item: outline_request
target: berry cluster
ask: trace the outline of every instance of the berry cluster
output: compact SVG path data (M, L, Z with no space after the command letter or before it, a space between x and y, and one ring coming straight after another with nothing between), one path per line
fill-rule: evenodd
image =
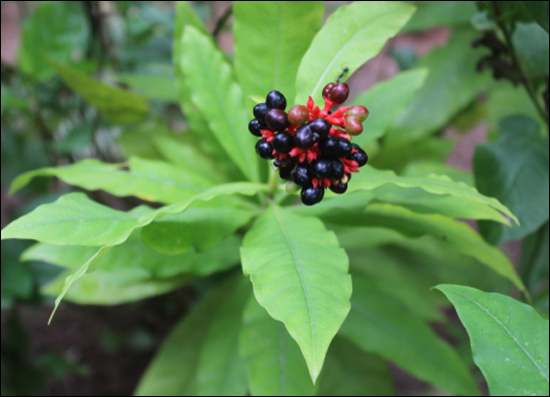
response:
M342 107L331 113L332 106L342 104L349 96L349 86L344 83L329 83L323 88L324 110L315 105L310 96L306 106L300 105L293 106L286 114L286 99L283 94L274 90L267 95L265 103L258 104L253 108L254 118L250 122L248 128L252 134L261 138L256 145L256 151L263 159L275 159L274 164L278 169L282 179L292 181L287 184L287 190L301 187L301 200L306 205L313 205L321 201L324 196L324 189L329 188L335 193L341 194L345 192L352 172L359 172L358 168L366 164L368 160L367 154L358 146L350 142L351 136L360 134L363 130L362 122L368 117L369 112L364 106Z

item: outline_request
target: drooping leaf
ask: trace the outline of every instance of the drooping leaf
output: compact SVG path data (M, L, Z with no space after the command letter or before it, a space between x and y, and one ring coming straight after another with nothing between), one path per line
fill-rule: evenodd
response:
M273 205L256 220L253 226L246 235L241 250L243 271L250 276L258 302L267 310L271 317L284 323L288 331L300 347L305 358L311 376L314 382L319 374L329 345L348 313L351 290L350 277L347 273L348 261L346 254L339 246L334 234L326 230L321 222L315 218L305 218L284 210Z
M417 178L423 178L432 174L441 175L445 175L455 182L461 182L469 186L475 187L473 175L466 171L436 162L415 162L407 165L400 174L401 176Z
M543 79L549 75L549 34L545 31L536 23L517 23L515 29L512 39L516 51L524 66L524 70L527 72L530 79Z
M461 217L467 218L471 216L475 219L477 217L485 217L505 223L509 223L506 220L499 212L515 220L518 220L511 211L497 200L493 198L486 197L481 194L474 188L463 183L455 182L446 176L432 175L422 178L418 178L397 176L394 172L378 170L369 166L364 166L359 174L355 175L350 185L350 191L369 190L373 190L388 184L407 189L421 189L434 195L439 195L444 197L451 196L461 201L449 199L449 200L433 198L433 202L438 202L438 206L443 210L447 204L449 211L462 211ZM422 200L425 199L426 207L429 207L430 197L423 196ZM418 205L423 204L420 199ZM461 203L465 206L461 208Z
M283 93L287 100L287 111L294 103L296 77L299 65L314 36L321 27L324 10L324 3L320 1L281 1L275 2L255 1L235 2L234 9L235 20L234 25L235 48L234 53L236 74L246 96L251 95L257 95L264 98L270 90L277 90Z
M130 269L139 269L140 280L169 278L185 274L200 276L207 276L215 272L226 270L239 262L239 250L241 239L235 236L230 237L213 249L203 253L198 253L191 251L178 255L168 256L157 253L146 246L141 240L138 233L133 233L125 243L115 247L105 256L96 270L112 274ZM76 269L93 255L97 249L93 247L71 246L56 246L39 243L26 250L21 257L22 261L35 260L54 264L72 270Z
M312 396L316 394L317 387L311 381L306 364L298 346L286 330L284 324L275 320L252 298L245 309L240 341L240 352L247 367L250 391L253 396L284 396L288 395L299 396Z
M320 378L318 396L394 396L394 390L392 378L387 365L380 357L366 353L341 336L337 336L332 343L327 356L325 367Z
M159 350L140 381L135 392L135 396L190 395L197 395L197 370L203 347L209 328L223 304L232 293L237 285L238 279L232 278L219 287L212 291L198 304L175 326Z
M354 100L353 105L364 105L369 111L369 117L364 123L364 131L361 135L354 137L353 142L363 147L367 143L383 136L396 118L407 108L413 95L423 84L428 71L421 69L414 70L400 73L395 77L377 84L367 92L358 96Z
M174 84L173 77L157 74L118 74L117 76L120 81L126 84L135 91L150 99L155 99L171 103L177 103L179 100L179 94L177 88Z
M446 26L453 27L470 26L472 16L476 11L475 1L444 1L442 2L415 2L418 9L411 19L402 30L407 31L419 31L428 29L437 26Z
M474 166L477 188L486 196L494 197L508 207L519 219L521 225L515 225L511 228L505 228L493 222L480 222L480 232L489 242L496 245L502 242L521 238L537 229L549 219L549 167L548 138L539 135L539 127L535 121L525 116L511 116L499 122L500 137L497 141L476 147Z
M549 5L548 1L522 1L521 3L523 4L529 13L538 24L548 33L549 31Z
M26 185L34 178L38 176L55 176L69 184L89 190L104 190L114 195L123 197L128 196L135 196L145 200L154 202L175 203L190 197L204 190L208 186L206 181L199 175L192 172L182 172L182 170L165 163L137 158L131 158L129 162L130 168L129 172L121 170L122 165L112 164L107 164L95 159L88 159L72 165L61 167L52 167L28 172L19 176L12 184L11 193L18 191Z
M513 282L521 290L526 292L525 288L509 260L501 251L485 242L482 238L467 225L461 222L439 215L429 215L417 214L401 207L388 204L370 204L362 214L355 211L336 211L323 215L323 219L330 223L339 224L343 223L347 225L384 227L393 229L408 236L415 237L426 235L431 235L449 245L449 247L477 260Z
M45 60L45 55L63 63L70 61L76 53L82 56L88 37L88 27L82 2L72 1L61 2L49 1L38 4L32 15L23 22L21 36L22 41L18 56L18 67L25 73L39 80L45 80L53 74L53 69Z
M340 333L365 351L378 354L386 359L391 361L416 377L432 384L437 387L452 393L462 395L480 395L466 367L452 347L438 338L428 326L416 317L410 315L406 308L392 297L378 291L375 285L366 278L359 276L354 276L354 293L352 299L352 308L348 318L342 327Z
M487 73L478 74L474 67L481 54L469 44L475 37L476 33L469 30L459 30L453 34L448 45L434 50L422 59L418 64L418 68L425 68L429 70L428 75L423 86L414 95L408 108L395 121L388 134L386 144L390 147L399 147L401 151L411 150L407 145L411 142L420 140L442 128L457 113L464 108L481 92L487 88L491 80Z
M504 295L483 292L469 287L454 285L440 285L436 288L441 290L454 305L461 320L469 334L474 360L483 373L488 384L491 395L506 395L517 396L549 394L549 344L548 340L549 326L548 321L539 316L533 308Z
M194 206L183 213L166 216L144 227L141 232L141 237L146 244L156 251L170 255L182 253L194 248L199 252L211 249L232 234L239 228L249 222L255 214L253 212L233 208L226 206L219 206L215 207L209 206Z
M144 121L150 110L149 106L144 98L131 92L122 89L109 86L88 76L81 72L52 59L48 57L48 61L70 88L80 95L91 105L95 107L98 111L112 122L116 124L125 124L138 123Z
M335 81L346 66L350 75L381 50L387 40L395 35L405 24L414 12L415 8L404 3L396 2L355 2L349 5L340 7L329 19L313 40L311 45L303 58L298 71L296 83L297 94L295 104L304 104L310 95L318 105L321 99L322 90L327 83Z
M210 128L227 154L237 165L243 174L250 180L259 181L258 157L254 150L255 139L247 130L247 113L244 107L244 97L242 91L233 79L231 67L210 39L191 26L187 26L184 31L182 47L181 68L185 70L187 89L195 93L190 97L194 104L203 114L208 115L207 121Z
M208 329L204 340L197 367L197 395L206 396L243 396L247 395L248 388L245 363L239 354L239 337L241 329L242 315L244 309L251 296L250 282L241 276L230 294L220 306Z

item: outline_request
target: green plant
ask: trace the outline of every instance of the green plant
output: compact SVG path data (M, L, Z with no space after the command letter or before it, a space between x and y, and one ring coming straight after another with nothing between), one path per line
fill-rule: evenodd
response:
M438 308L447 302L429 288L450 282L509 294L512 284L529 300L529 291L506 256L459 219L482 220L504 225L519 223L514 213L496 199L479 194L466 174L446 168L444 161L452 142L435 135L493 83L486 73L477 75L474 67L482 53L468 46L477 32L456 28L449 45L435 50L419 61L417 68L401 73L354 98L353 105L368 107L370 115L355 142L368 150L372 160L350 183L345 196L327 193L323 202L311 207L296 204L296 196L287 193L273 170L253 152L255 137L246 131L255 97L275 89L285 93L289 106L306 103L308 96L320 102L324 85L339 78L344 68L351 74L381 50L387 40L406 26L421 26L422 19L410 20L416 8L400 2L357 2L337 10L322 27L323 2L235 2L234 59L229 61L186 2L177 2L174 53L179 99L190 128L183 134L125 134L121 144L131 156L126 163L111 164L90 158L65 167L49 167L21 174L12 184L12 193L24 187L36 176L49 176L86 190L103 190L118 197L134 196L151 203L163 203L157 210L144 204L124 213L94 202L83 193L70 193L19 218L2 230L2 239L17 238L39 241L23 254L22 260L38 259L64 267L66 271L42 290L57 297L54 314L62 299L84 304L115 304L141 299L195 283L205 287L200 300L172 331L142 379L136 394L213 395L313 395L392 394L393 388L386 360L440 389L460 395L480 394L467 364L453 346L436 335L428 323L445 321ZM455 305L472 338L475 360L485 375L497 370L499 378L487 379L492 393L548 394L548 322L525 305L508 298L457 286L438 286ZM47 62L71 88L114 124L141 123L150 116L152 110L142 97L101 83L50 56ZM484 329L494 329L510 357L486 364L498 348L482 337ZM501 317L503 305L520 318L507 325ZM126 144L132 139L144 141L140 148ZM487 324L479 330L479 309ZM525 321L533 322L528 332L520 330Z

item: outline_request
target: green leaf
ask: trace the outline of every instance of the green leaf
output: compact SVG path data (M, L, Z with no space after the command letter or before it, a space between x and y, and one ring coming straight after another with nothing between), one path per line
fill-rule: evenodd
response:
M339 246L335 235L325 229L322 223L316 218L305 218L273 206L260 216L246 235L241 250L242 264L244 272L249 275L253 284L256 298L274 319L282 321L290 334L298 344L306 361L311 376L314 382L319 375L329 344L347 315L351 293L351 282L348 273L348 260L346 254Z
M235 20L234 27L235 48L234 53L236 74L246 96L251 95L257 95L263 97L270 91L275 89L283 93L289 102L288 109L293 105L290 101L294 99L296 77L301 59L307 50L314 36L321 28L324 11L324 3L320 1L281 1L275 2L253 1L235 2L234 9Z
M144 98L128 91L122 89L109 86L94 79L89 77L83 73L68 66L62 64L48 57L48 61L71 89L80 95L91 105L95 107L98 111L112 122L116 124L127 124L143 122L147 116L150 110L149 106Z
M45 55L63 63L73 60L76 54L80 59L86 50L89 30L82 3L75 1L60 2L49 1L40 3L29 18L23 21L21 36L21 45L18 56L18 67L25 73L30 75L39 80L45 80L53 74L53 69L45 60Z
M75 281L69 290L64 294L64 299L74 303L85 305L116 305L141 300L169 292L188 283L193 278L189 276L181 276L156 280L152 279L142 279L140 269L127 269L115 273L97 270ZM71 272L64 272L57 279L41 288L41 294L52 296L58 296L62 293L66 280L72 277Z
M248 388L245 363L239 354L239 340L243 311L251 295L250 283L245 278L241 277L231 293L221 304L206 333L198 363L197 374L197 395L204 396L247 396Z
M370 226L390 228L412 237L419 237L427 234L445 242L449 247L465 255L473 257L485 265L491 268L514 283L521 290L526 292L525 288L507 257L498 249L488 244L466 224L440 215L427 215L417 214L403 208L389 204L370 204L364 213L337 211L324 215L323 219L331 223L362 226Z
M549 219L549 200L548 196L549 182L549 169L548 138L540 136L538 124L529 117L521 116L511 116L498 123L501 134L497 141L477 147L474 158L474 165L476 184L480 192L488 196L495 197L517 215L521 225L516 225L511 228L504 228L497 224L489 222L480 222L480 232L489 242L495 245L505 241L522 238L537 229Z
M533 308L504 295L483 292L469 287L453 285L440 285L435 288L443 292L456 308L458 314L470 337L474 361L483 373L487 381L491 395L523 396L528 395L549 395L549 345L548 341L549 325L548 321L539 316Z
M259 181L258 157L254 150L255 139L246 129L248 122L244 105L244 97L241 89L234 81L231 68L221 52L217 49L210 39L191 26L185 27L182 47L181 68L185 71L187 89L193 92L192 101L204 115L208 115L208 125L229 157L235 162L243 174L249 179L255 181Z
M415 1L414 4L418 7L417 11L403 29L405 31L418 31L428 29L437 26L449 26L453 27L470 26L471 17L476 13L475 1L443 1L439 2L429 1Z
M437 162L418 162L414 163L410 163L405 167L400 175L407 177L419 178L423 178L430 174L445 175L455 182L461 182L469 186L475 187L474 178L472 173Z
M2 82L1 87L1 115L3 115L5 108L8 102L8 100L11 95L10 91L7 86L5 86Z
M521 3L523 4L529 13L538 24L548 33L549 31L549 1L522 1Z
M190 197L206 189L205 180L201 176L188 171L186 172L163 162L131 158L129 162L131 172L121 171L121 165L107 164L95 159L88 159L72 165L61 167L52 167L31 171L21 175L13 182L10 190L12 194L24 187L36 176L55 176L69 184L89 190L104 190L116 196L135 196L148 201L154 202L175 203Z
M214 207L210 206L194 206L183 213L166 216L142 228L141 237L148 246L156 251L170 255L182 253L194 248L199 252L210 250L237 230L249 222L255 214L249 211L241 210L225 206Z
M311 45L303 58L298 71L296 87L297 92L295 104L304 104L310 95L318 105L321 100L321 94L324 87L327 83L335 81L346 66L350 75L380 51L388 39L397 34L415 11L415 7L399 2L355 2L349 5L340 7L329 19L313 40Z
M63 245L99 246L107 244L138 225L139 219L137 212L121 212L96 203L88 199L84 193L72 193L62 197L52 204L41 205L30 213L16 220L4 228L1 235L2 239L16 238L21 239L31 239L50 244Z
M312 384L305 361L296 342L291 337L285 328L284 324L275 320L257 303L256 299L251 298L244 312L240 341L240 353L247 367L248 373L248 379L251 395L256 396L312 396L316 394L317 387Z
M337 336L332 343L327 356L325 367L320 378L319 391L317 395L322 396L395 396L392 378L387 365L382 359L376 356L363 352L350 342L341 336Z
M209 292L172 330L159 350L140 381L135 392L135 396L197 395L197 370L203 347L210 327L220 309L237 286L238 279L232 278L214 290Z
M427 70L419 69L400 73L391 79L383 81L377 84L367 92L360 95L354 99L353 105L363 105L369 109L369 116L364 125L365 130L361 135L354 137L353 142L362 146L369 142L384 136L388 129L396 118L407 108L413 95L423 84L427 74Z
M114 247L104 258L100 263L97 270L112 274L129 270L139 270L140 280L169 278L185 274L189 274L204 277L219 271L225 271L240 262L239 250L241 239L235 236L230 237L211 250L203 253L197 253L193 251L189 251L183 254L168 256L156 252L147 247L141 240L138 233L133 233L125 243ZM72 270L76 269L93 255L97 249L93 247L71 246L56 246L39 243L26 250L21 257L22 261L35 260L54 264Z
M348 318L342 327L340 333L353 342L366 352L375 353L392 362L418 378L432 384L437 387L458 395L480 395L466 367L451 346L439 339L427 325L416 317L408 315L409 311L392 297L378 291L375 285L367 278L354 275L354 293L352 299L352 308Z
M353 180L350 185L350 191L373 190L388 184L411 190L412 197L421 189L426 192L437 196L433 197L421 195L417 203L418 207L423 206L437 208L442 212L446 210L456 213L461 217L475 219L479 217L496 220L504 223L509 223L500 213L504 214L517 222L517 219L508 208L495 199L483 196L474 188L463 183L455 182L448 177L433 174L423 178L401 177L390 171L377 170L367 165ZM404 192L403 201L411 203L412 198L408 202L406 198L407 192ZM392 199L399 202L399 196Z
M515 49L523 64L525 70L530 78L537 78L541 79L547 77L549 73L549 37L548 32L544 31L537 23L531 23L527 24L521 23L517 23L512 39Z
M150 99L156 99L171 103L177 103L179 100L179 94L177 88L174 84L173 77L163 75L131 74L118 74L117 76L119 80L132 88L132 91L136 91Z
M491 81L487 73L480 74L476 72L475 65L480 57L480 53L471 47L470 43L475 37L477 33L469 30L459 30L453 34L447 46L433 50L418 63L418 68L427 68L429 72L423 87L415 93L409 107L395 121L387 136L387 146L392 147L401 147L401 151L408 150L402 147L412 142L422 139L444 127L459 111L463 109L481 92L485 90Z

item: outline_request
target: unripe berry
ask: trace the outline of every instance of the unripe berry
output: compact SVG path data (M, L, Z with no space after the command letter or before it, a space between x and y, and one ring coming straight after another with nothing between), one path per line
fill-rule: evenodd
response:
M253 108L253 113L256 119L257 119L264 125L266 125L265 120L266 115L269 110L270 110L265 103L260 103Z
M368 117L369 116L369 112L367 108L361 105L357 105L352 107L346 113L348 117L353 117L357 119L361 122L365 121Z
M331 125L327 120L320 118L319 118L312 121L308 124L313 133L315 133L319 135L320 139L324 139L328 136L330 131Z
M305 124L308 120L309 116L309 112L306 106L300 105L296 105L291 108L288 113L288 118L290 123L294 125L300 125Z
M286 185L286 189L287 193L292 194L297 192L301 187L293 182L294 181L288 181Z
M261 157L265 159L273 159L274 157L272 153L273 149L272 145L270 143L263 139L262 139L257 142L255 149L257 153Z
M329 97L330 92L332 89L336 84L334 83L328 83L324 88L322 92L322 95L325 99Z
M295 146L294 139L292 135L287 132L283 131L284 132L280 132L274 136L272 141L272 145L274 149L281 153L289 153Z
M270 92L269 93L266 98L266 104L268 108L272 109L276 109L285 110L287 104L286 99L283 94L275 90L274 90Z
M345 120L345 129L348 134L355 136L360 134L363 132L363 128L362 123L356 118L351 116L347 116Z
M301 192L301 199L303 203L303 204L308 205L308 206L313 205L319 202L323 199L324 195L324 189L321 187L315 188L311 186L309 187L304 187Z
M277 109L272 109L267 112L265 119L267 125L274 129L278 131L282 131L289 126L288 115L283 110Z
M248 128L251 133L256 136L261 136L262 123L258 120L256 119L252 119L249 123Z
M349 86L345 83L339 83L334 86L330 91L329 95L329 99L333 102L337 104L342 104L348 98L349 94Z

